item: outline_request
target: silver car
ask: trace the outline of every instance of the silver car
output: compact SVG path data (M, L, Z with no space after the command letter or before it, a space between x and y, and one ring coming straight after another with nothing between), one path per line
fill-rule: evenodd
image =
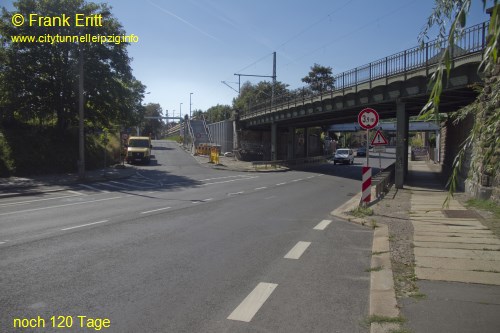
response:
M334 163L335 164L340 163L349 164L353 164L354 162L354 155L352 149L337 149L333 159Z

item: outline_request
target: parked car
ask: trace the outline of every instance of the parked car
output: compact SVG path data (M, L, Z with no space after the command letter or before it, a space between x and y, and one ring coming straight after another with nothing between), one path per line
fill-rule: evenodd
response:
M151 149L153 148L151 144L151 139L148 137L130 137L128 141L127 145L125 145L126 149L127 149L126 158L127 163L131 164L135 162L140 162L144 163L149 164L151 159Z
M366 146L361 146L363 147L358 148L357 153L356 151L356 156L366 156Z
M343 148L341 149L337 149L333 159L334 160L334 164L340 163L349 164L353 164L354 162L354 155L352 149Z

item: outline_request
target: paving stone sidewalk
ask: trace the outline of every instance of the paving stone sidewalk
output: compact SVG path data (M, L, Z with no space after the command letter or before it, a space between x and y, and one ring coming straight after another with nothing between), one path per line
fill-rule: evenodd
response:
M411 206L409 214L413 229L413 239L415 262L415 273L418 280L417 284L423 299L406 298L402 300L402 315L408 319L406 326L413 332L500 332L500 240L485 226L481 223L479 215L463 206L458 200L451 199L448 206L443 207L443 203L447 195L431 165L426 162L411 162L408 179L411 186L405 186L411 193Z

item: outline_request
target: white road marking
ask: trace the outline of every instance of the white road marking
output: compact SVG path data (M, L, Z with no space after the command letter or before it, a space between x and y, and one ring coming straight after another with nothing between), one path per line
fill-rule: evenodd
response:
M311 242L307 242L299 241L284 257L284 258L289 259L299 259L309 246L310 246Z
M325 228L333 221L331 220L322 220L322 221L312 229L317 230L325 230Z
M86 196L88 194L81 193L76 191L70 190L69 190L66 192L72 193L78 195Z
M155 185L158 184L151 181L146 181L140 180L140 181L132 179L127 179L128 182L133 182L141 184Z
M147 188L149 189L153 187L151 186L139 186L127 183L120 182L114 181L109 181L112 183L122 185L129 187L140 189L144 189Z
M91 190L105 193L109 193L109 191L104 190L96 188L96 187L91 186L83 184L78 184L78 185Z
M255 188L255 191L266 189L268 188L266 187L258 187L260 188Z
M284 183L279 183L275 185L277 186L281 186L287 184L286 182L282 182Z
M126 190L130 188L119 186L118 186L107 183L100 182L99 184L98 182L99 185L115 188L123 190Z
M163 207L165 208L161 208L147 211L142 212L139 214L144 214L160 211L169 209L172 207Z
M316 176L310 176L305 179L311 179L315 177Z
M105 223L109 221L110 220L104 220L102 221L94 222L82 225L75 226L61 229L63 231L65 231L78 228L84 227L92 225Z
M248 177L235 179L223 181L210 183L207 183L199 185L198 186L208 185L219 184L233 182L237 181L253 179L253 178L257 178L257 176L253 177Z
M260 282L254 289L226 319L246 322L250 322L254 316L270 296L275 289L278 285L277 284Z
M242 191L239 192L229 193L226 195L231 196L242 194L245 192Z
M219 179L236 178L248 178L251 176L247 176L240 175L236 176L231 176L219 177L204 179L198 180L201 181L217 180ZM254 178L253 176L252 178Z
M292 180L292 182L298 182L304 180L301 178L299 179Z
M0 204L0 206L8 206L21 205L35 202L52 200L61 199L63 198L76 197L77 195L68 195L66 196L62 196L50 198L39 199L31 200L21 201L10 203Z
M118 197L114 197L102 199L86 201L82 202L72 203L68 204L51 206L39 208L30 209L24 210L5 213L0 213L0 216L16 214L21 213L31 212L35 211L44 210L55 208L67 207L68 206L78 205L92 203L96 202L113 200L123 198L120 196Z
M7 243L5 242L0 242L0 245L3 244Z

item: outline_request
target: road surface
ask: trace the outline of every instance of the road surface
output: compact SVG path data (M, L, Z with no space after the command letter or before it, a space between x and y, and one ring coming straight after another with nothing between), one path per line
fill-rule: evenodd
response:
M368 332L362 321L368 316L369 276L372 230L333 218L329 213L359 191L362 158L356 159L355 165L324 165L301 171L247 173L212 169L197 163L194 158L170 142L154 141L155 160L150 166L137 166L137 173L128 179L88 184L77 184L61 192L0 199L0 332L95 332L99 327L101 332Z

